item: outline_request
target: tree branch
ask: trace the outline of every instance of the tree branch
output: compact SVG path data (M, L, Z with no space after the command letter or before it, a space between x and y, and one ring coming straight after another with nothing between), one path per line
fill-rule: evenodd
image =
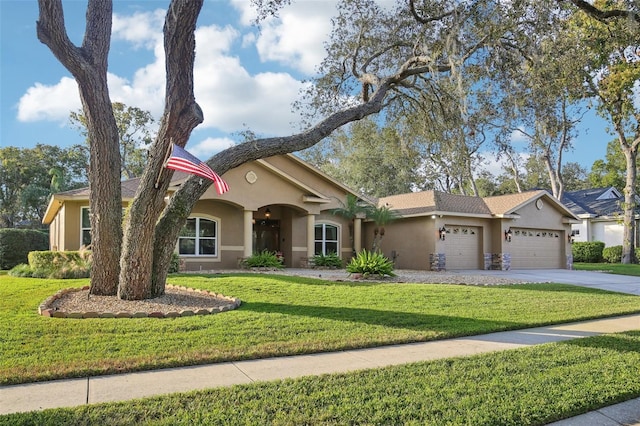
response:
M61 0L39 0L39 17L36 26L37 36L40 41L47 46L58 60L76 77L80 74L82 69L88 64L86 59L83 55L81 49L74 45L68 37L65 26L64 15Z
M569 0L572 4L589 15L602 22L605 22L610 19L615 18L629 18L633 20L637 23L640 23L640 14L636 12L629 10L616 9L610 10L601 10L584 0Z
M449 11L436 16L427 18L420 16L417 12L415 8L415 0L409 0L409 8L413 16L419 23L426 24L436 21L440 21L444 18L454 14L458 12L458 8L455 8Z

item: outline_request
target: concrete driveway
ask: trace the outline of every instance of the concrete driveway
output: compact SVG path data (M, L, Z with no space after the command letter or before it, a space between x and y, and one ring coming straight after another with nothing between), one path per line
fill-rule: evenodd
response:
M467 275L475 274L480 275L490 275L510 278L530 282L549 282L575 285L637 295L640 295L640 277L618 275L601 272L568 270L562 269L554 269L550 270L524 270L502 271L468 270L455 272Z

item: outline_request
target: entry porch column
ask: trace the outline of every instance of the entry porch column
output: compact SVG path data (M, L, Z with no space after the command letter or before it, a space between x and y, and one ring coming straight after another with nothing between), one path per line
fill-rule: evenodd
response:
M357 217L354 219L353 240L353 247L357 255L362 249L362 219Z
M253 210L244 210L243 215L243 242L244 246L243 257L247 258L248 257L252 256L253 252Z
M311 214L307 214L307 257L310 259L315 256L315 215Z

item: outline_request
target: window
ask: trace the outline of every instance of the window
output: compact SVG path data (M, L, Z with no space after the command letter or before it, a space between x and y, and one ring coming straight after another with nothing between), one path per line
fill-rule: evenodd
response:
M81 243L80 241L81 246L88 247L91 243L91 232L90 211L90 207L81 207ZM123 218L125 213L125 209L123 207L122 212Z
M195 217L197 218L189 218L181 231L178 242L178 251L180 255L213 256L217 256L217 222L211 220Z
M338 227L330 224L317 224L315 227L315 251L314 249L316 255L326 255L330 253L334 253L339 254L338 247Z
M91 243L91 233L90 212L89 207L81 207L81 246L89 246Z

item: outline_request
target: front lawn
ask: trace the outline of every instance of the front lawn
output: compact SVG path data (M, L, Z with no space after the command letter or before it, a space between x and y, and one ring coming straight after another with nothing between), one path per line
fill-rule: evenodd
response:
M623 275L640 276L640 264L620 264L598 263L574 263L574 269L578 270L597 271L602 271L608 273Z
M337 425L348 424L493 425L541 425L640 396L640 332L632 331L470 357L449 359L376 369L351 373L319 376L190 392L123 402L0 416L0 424L15 425L67 424L84 425L154 424L159 425L226 424L252 425L275 424L286 425L318 424Z
M174 366L357 348L446 338L600 317L640 312L640 297L564 285L540 284L487 287L481 286L330 282L311 278L245 274L232 276L215 275L207 276L182 275L170 277L170 283L211 290L241 299L243 303L240 309L220 314L169 319L142 318L136 319L91 319L77 320L40 317L37 313L38 304L60 289L85 285L87 280L45 280L0 276L0 384L6 384L153 369Z

